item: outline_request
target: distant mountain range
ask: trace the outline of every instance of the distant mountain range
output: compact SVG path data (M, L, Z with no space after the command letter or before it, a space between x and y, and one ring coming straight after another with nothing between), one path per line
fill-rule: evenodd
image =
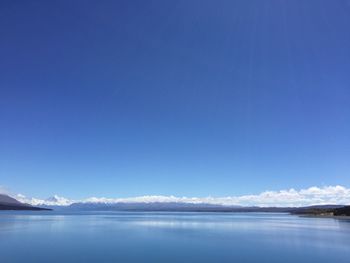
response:
M74 210L98 210L111 211L115 210L122 211L180 211L187 212L191 211L196 212L217 211L221 211L239 207L228 207L220 205L207 204L203 203L198 204L194 203L168 202L136 202L104 203L94 203L74 203L68 207Z
M79 202L64 206L55 206L43 205L41 208L22 203L8 195L0 194L0 210L41 210L74 211L135 211L182 212L263 212L288 213L302 215L350 215L350 208L339 205L326 205L302 207L258 207L228 206L211 204L199 203L171 202L119 202L115 203L91 202Z
M89 202L79 202L66 206L43 206L54 210L83 211L126 211L133 212L131 211L160 212L260 212L291 213L296 214L306 212L312 209L335 209L343 207L338 205L314 206L295 208L297 207L260 207L254 206L250 207L238 206L230 206L210 204L200 203L164 202L121 202L117 203Z
M26 204L22 203L15 199L9 196L4 194L0 194L0 210L34 210L32 211L39 210L51 210L47 208L40 208L36 207Z

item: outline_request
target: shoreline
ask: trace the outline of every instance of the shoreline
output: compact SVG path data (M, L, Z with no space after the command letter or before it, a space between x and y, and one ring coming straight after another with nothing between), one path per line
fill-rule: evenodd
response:
M316 215L310 214L306 214L304 215L298 215L299 217L312 218L320 218L335 219L346 220L350 220L350 216L341 216L325 215ZM293 215L292 213L291 215Z

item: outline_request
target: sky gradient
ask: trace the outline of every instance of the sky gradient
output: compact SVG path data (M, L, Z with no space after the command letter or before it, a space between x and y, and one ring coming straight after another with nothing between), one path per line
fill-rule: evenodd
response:
M333 185L350 187L350 2L346 0L298 0L145 1L0 1L0 185L28 196L46 197L57 194L77 200L92 196L123 197L150 195L201 196L235 196L273 190Z

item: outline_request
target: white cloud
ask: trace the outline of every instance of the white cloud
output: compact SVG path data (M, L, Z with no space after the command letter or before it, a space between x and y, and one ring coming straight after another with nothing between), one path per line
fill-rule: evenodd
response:
M275 206L279 207L284 206L303 206L329 204L350 205L350 189L343 186L336 186L314 187L316 186L305 189L297 190L293 189L276 191L266 191L256 195L229 196L227 197L186 197L164 196L143 196L127 198L103 198L93 197L82 200L72 200L57 196L45 200L34 198L27 198L22 195L14 196L20 201L34 205L53 205L66 206L76 202L91 203L107 203L111 204L116 203L134 203L141 202L145 203L160 202L175 202L182 203L205 204L230 205L251 206Z
M66 198L55 195L54 196L47 199L29 198L21 194L16 194L18 195L14 196L19 202L30 204L34 206L68 206L75 202L74 200L70 200Z

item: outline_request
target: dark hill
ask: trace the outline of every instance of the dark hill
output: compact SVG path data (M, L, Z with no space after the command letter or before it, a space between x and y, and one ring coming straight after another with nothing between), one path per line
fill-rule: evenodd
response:
M0 204L5 204L3 203L10 204L20 205L23 203L21 203L15 199L9 196L4 194L0 194Z
M336 216L350 216L350 206L346 206L341 208L335 209L334 214Z
M334 206L328 205L330 206L318 206L299 208L291 211L292 214L306 215L321 216L350 216L350 206Z

